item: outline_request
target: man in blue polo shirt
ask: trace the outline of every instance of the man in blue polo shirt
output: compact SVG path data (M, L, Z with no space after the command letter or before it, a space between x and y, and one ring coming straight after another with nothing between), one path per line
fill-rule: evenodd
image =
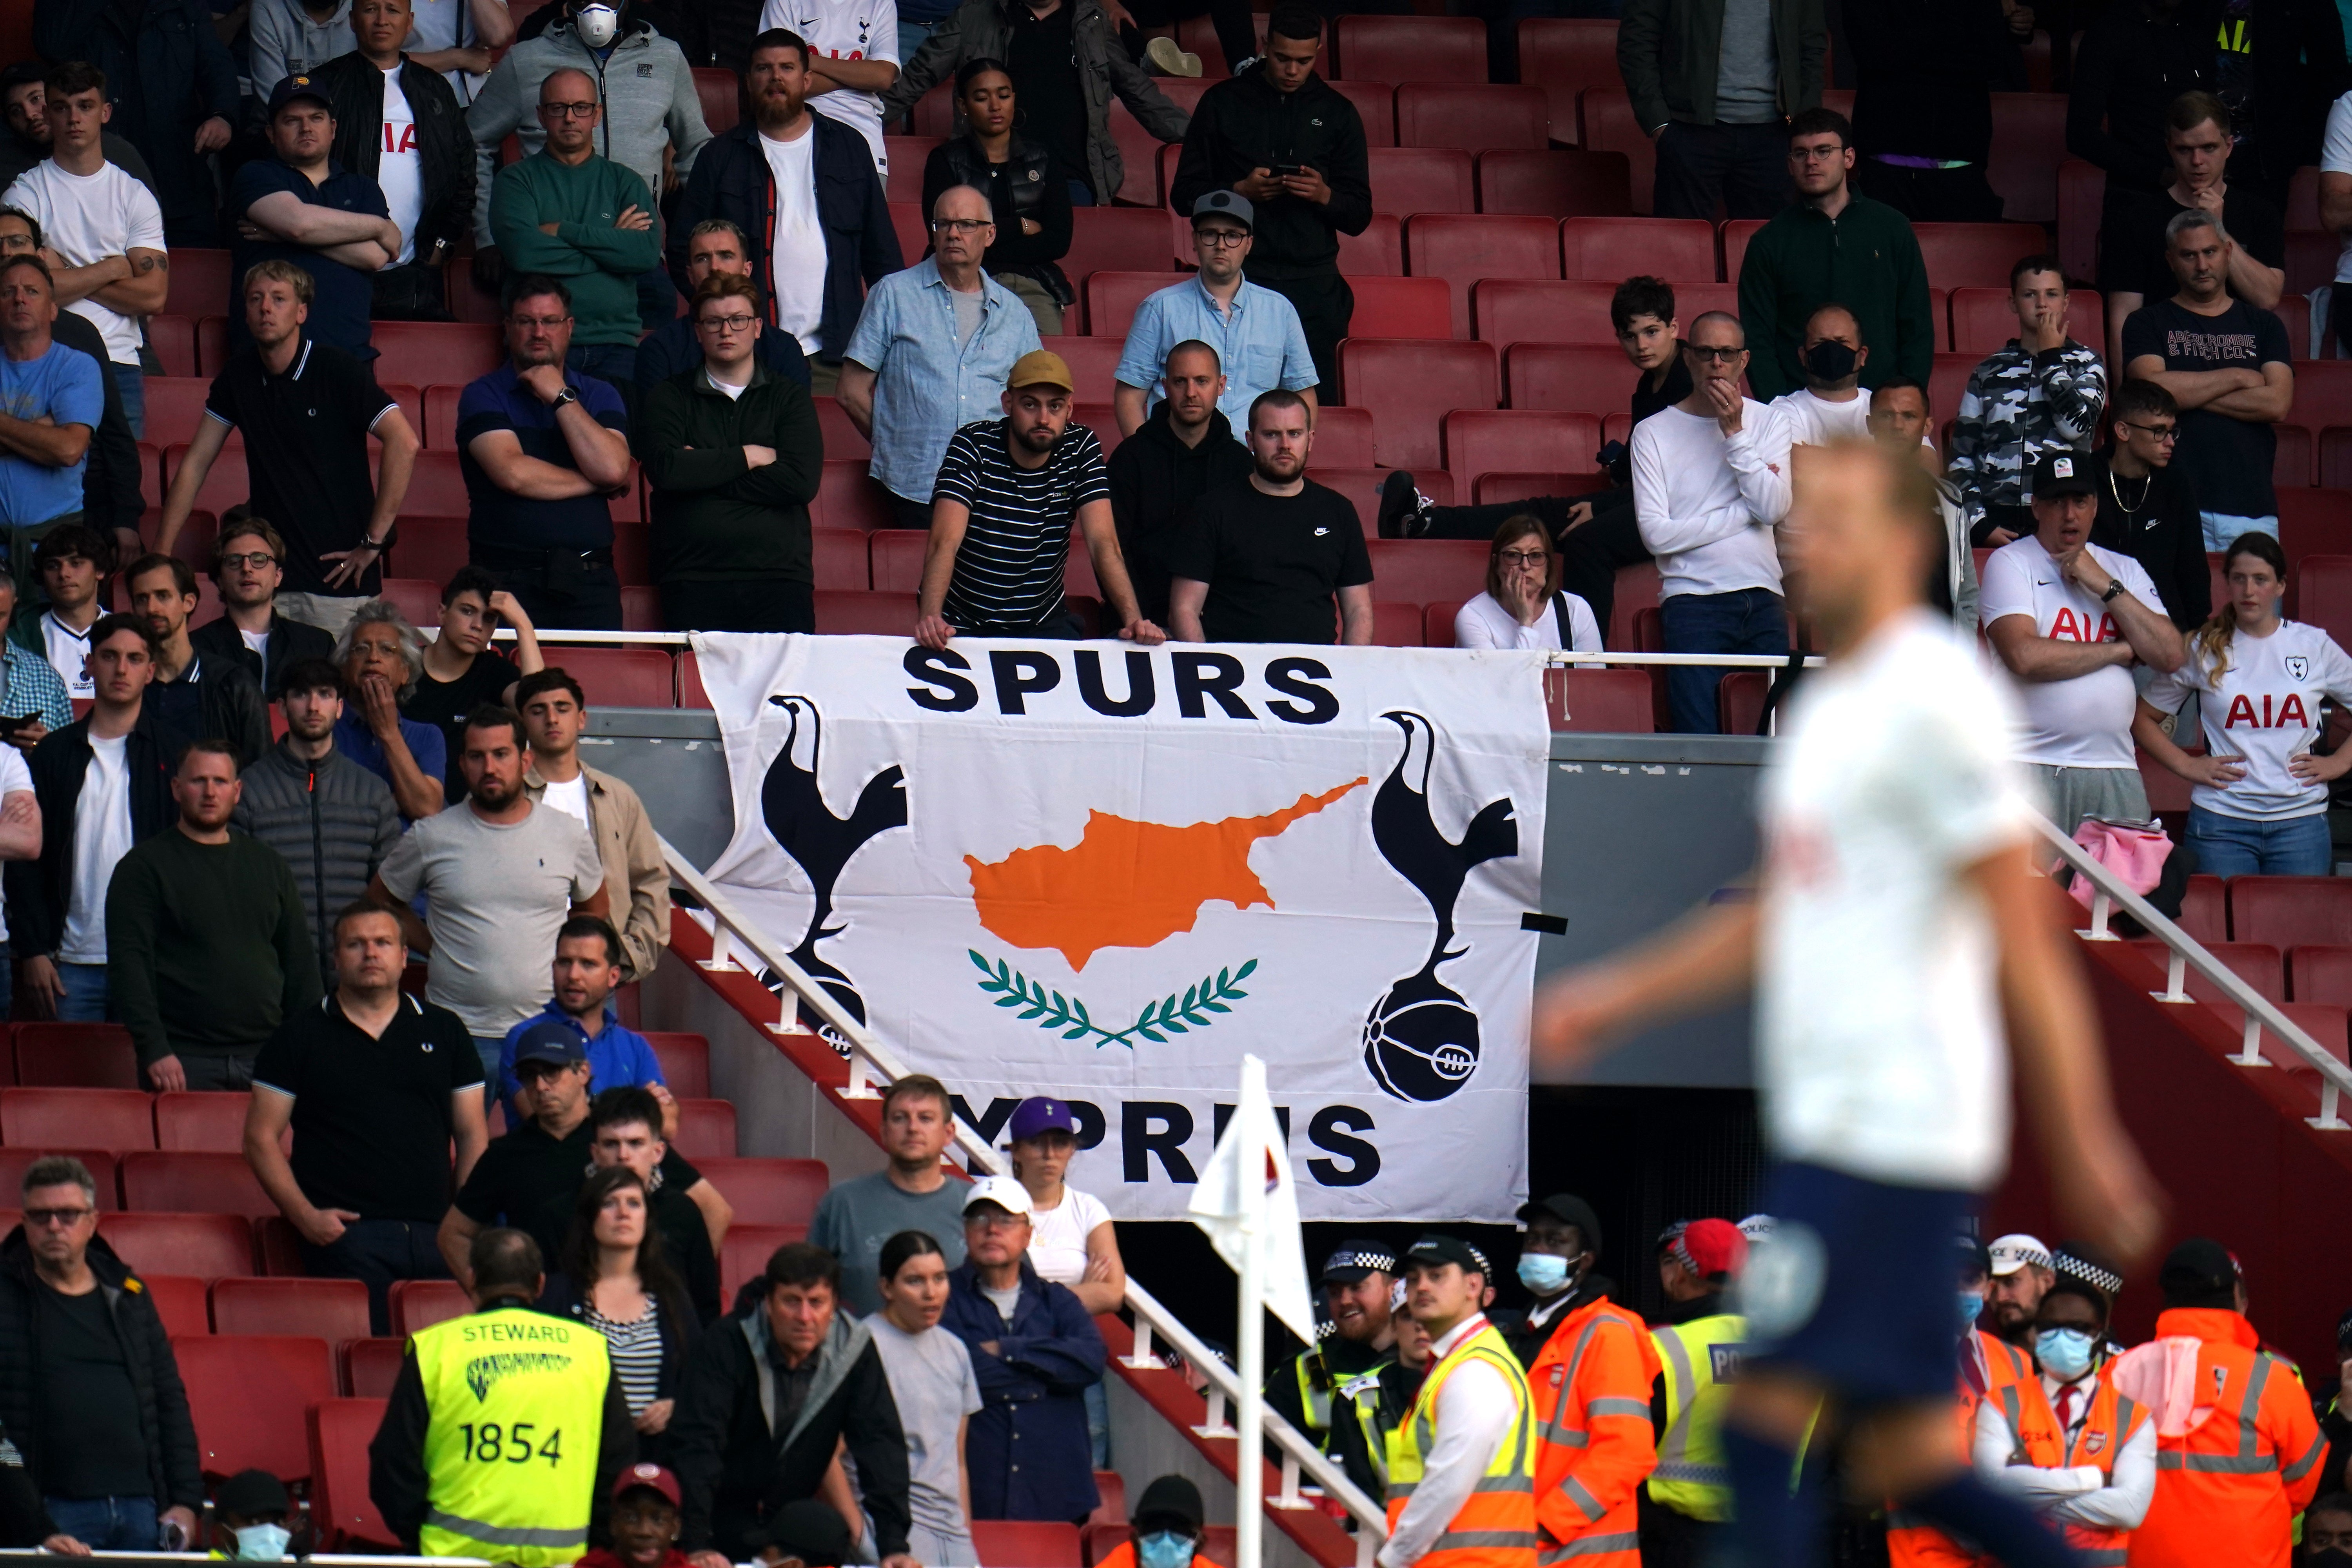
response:
M496 574L539 628L621 629L620 589L613 563L613 523L606 496L627 483L632 473L624 403L611 384L565 368L573 324L571 291L557 279L533 274L514 283L506 312L507 364L468 384L460 396L457 435L470 505L468 536L470 562Z
M552 1030L585 1045L592 1095L617 1087L648 1087L662 1105L666 1128L653 1130L665 1135L676 1129L676 1101L666 1088L660 1063L648 1040L621 1023L610 999L620 982L621 944L610 922L595 916L573 915L559 930L553 963L552 999L542 1012L514 1026L507 1032L499 1064L499 1091L506 1106L508 1126L519 1126L530 1113L516 1068L518 1052L541 1031Z
M7 525L8 564L22 567L14 547L30 537L25 531L55 519L79 515L83 502L83 478L90 439L104 412L104 388L98 363L90 355L53 342L50 329L58 310L49 268L37 254L21 253L0 258L0 522Z
M1227 380L1218 405L1238 440L1248 426L1251 407L1258 395L1276 388L1301 394L1312 422L1319 377L1297 310L1285 296L1244 279L1243 266L1253 247L1254 207L1248 199L1231 190L1210 191L1194 204L1191 220L1199 266L1198 274L1148 296L1139 306L1116 368L1113 409L1124 437L1135 436L1162 396L1160 375L1170 350L1187 340L1206 342L1216 350Z
M233 349L247 340L242 285L255 263L275 258L291 261L310 274L315 287L305 335L367 360L376 357L371 342L372 275L393 263L402 250L402 237L377 182L331 161L334 122L325 90L305 74L284 77L270 93L267 128L275 156L244 163L232 180L227 209L236 219L231 251L231 275L239 281L227 310Z

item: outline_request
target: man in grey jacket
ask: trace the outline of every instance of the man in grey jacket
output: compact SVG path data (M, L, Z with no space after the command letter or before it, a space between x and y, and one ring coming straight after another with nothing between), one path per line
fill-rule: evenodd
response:
M1164 143L1183 140L1190 120L1127 55L1099 0L963 0L909 59L882 100L885 122L905 114L937 82L952 79L959 67L971 58L992 58L1009 64L1027 136L1046 145L1074 176L1082 175L1091 199L1072 192L1076 205L1108 205L1121 184L1125 168L1108 114L1115 92L1146 130ZM1068 77L1060 75L1059 62L1067 60ZM959 110L956 133L963 131Z
M334 913L360 898L403 830L398 808L384 780L336 752L332 736L343 708L341 674L331 662L309 658L286 670L281 696L289 733L243 773L243 794L231 819L232 826L279 852L293 871L328 989L334 986Z
M634 13L632 0L562 0L528 18L521 36L493 71L467 111L467 122L477 147L476 276L485 288L496 289L504 271L489 225L489 202L503 138L515 132L525 157L541 150L545 139L536 113L541 84L556 69L581 69L594 82L604 112L595 132L594 153L624 165L643 178L658 205L666 198L665 150L676 182L685 183L702 147L710 138L688 63L680 47ZM638 279L640 319L648 331L674 318L677 294L666 272L657 266Z
M1654 216L1714 218L1719 197L1733 218L1770 218L1784 205L1788 192L1786 118L1822 100L1828 41L1824 0L1626 0L1618 37L1618 64L1638 125L1656 142Z

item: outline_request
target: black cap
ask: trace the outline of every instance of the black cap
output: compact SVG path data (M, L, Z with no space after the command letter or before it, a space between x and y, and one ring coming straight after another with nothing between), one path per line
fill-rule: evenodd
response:
M1602 1231L1596 1214L1586 1201L1575 1194L1560 1194L1523 1205L1517 1216L1524 1224L1538 1212L1547 1213L1563 1223L1577 1226L1583 1238L1586 1248L1597 1256L1602 1249Z
M2096 495L2098 489L2095 459L2086 454L2063 449L2046 453L2035 463L2031 494L2038 498L2074 495Z
M272 119L289 103L298 99L308 98L332 110L332 104L325 88L315 83L314 79L308 74L295 73L280 79L269 95L267 110L268 115Z
M1375 1240L1354 1238L1344 1241L1326 1260L1319 1275L1320 1282L1350 1285L1360 1282L1372 1273L1398 1274L1399 1268L1393 1248Z
M1179 1529L1185 1532L1196 1534L1202 1529L1204 1511L1202 1498L1194 1483L1181 1474L1165 1474L1154 1479L1145 1488L1130 1519L1139 1535L1155 1527Z
M2196 1237L2181 1243L2167 1257L2159 1276L2159 1286L2168 1298L2213 1296L2232 1292L2241 1274L2234 1256L2216 1239Z
M1460 1238L1442 1233L1428 1233L1417 1239L1404 1255L1402 1261L1407 1266L1417 1263L1431 1265L1454 1264L1469 1272L1475 1272L1491 1279L1486 1261L1480 1253Z
M842 1515L829 1504L811 1498L786 1503L752 1531L748 1542L754 1548L772 1545L783 1554L800 1559L809 1568L838 1568L854 1553L855 1544Z
M530 1025L517 1038L513 1063L518 1068L526 1064L572 1065L587 1061L586 1043L576 1026L560 1020L546 1020Z
M214 1498L216 1513L251 1520L272 1514L291 1514L292 1503L287 1489L278 1477L261 1468L248 1468L231 1477L218 1488Z
M1962 1232L1954 1237L1958 1254L1958 1268L1963 1279L1972 1275L1990 1278L1990 1252L1981 1238Z

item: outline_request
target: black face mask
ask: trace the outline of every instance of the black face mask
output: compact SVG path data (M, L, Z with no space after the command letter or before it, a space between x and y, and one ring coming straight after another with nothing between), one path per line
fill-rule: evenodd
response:
M1823 340L1803 352L1802 360L1805 368L1816 379L1828 383L1839 382L1854 374L1858 356L1856 350L1834 340Z
M2298 1568L2352 1568L2352 1553L2333 1548L2315 1551L2306 1547L2297 1552L2296 1560Z

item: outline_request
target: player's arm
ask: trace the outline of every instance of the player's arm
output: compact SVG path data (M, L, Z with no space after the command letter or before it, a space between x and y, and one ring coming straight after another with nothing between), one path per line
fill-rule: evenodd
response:
M1643 943L1607 961L1551 977L1538 990L1531 1024L1532 1049L1552 1066L1576 1066L1598 1054L1614 1037L1639 1026L1703 1010L1745 991L1753 980L1759 917L1753 898L1696 910Z

